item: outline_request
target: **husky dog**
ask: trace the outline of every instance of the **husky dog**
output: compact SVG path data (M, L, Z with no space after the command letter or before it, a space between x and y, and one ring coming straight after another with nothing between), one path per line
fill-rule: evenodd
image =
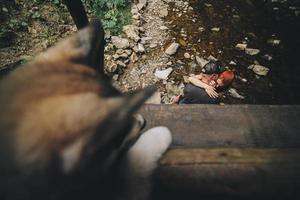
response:
M168 129L164 127L156 127L140 135L144 122L142 116L133 117L134 113L153 92L154 88L147 88L129 95L123 95L113 87L103 71L103 31L100 21L95 21L75 35L61 42L35 58L32 62L20 67L7 76L0 84L0 199L146 199L151 191L151 176L159 159L169 146L171 142L171 135Z

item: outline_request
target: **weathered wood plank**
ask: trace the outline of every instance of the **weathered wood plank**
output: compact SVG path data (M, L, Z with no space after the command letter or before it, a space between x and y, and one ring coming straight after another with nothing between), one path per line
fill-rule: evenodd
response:
M146 105L141 110L141 112L147 120L147 128L162 125L167 126L172 131L173 137L173 147L199 148L214 147L260 147L264 148L289 147L300 147L300 105L281 106L269 105L226 105L224 106L214 105Z
M226 148L224 149L177 149L171 150L162 158L156 178L157 182L156 194L158 194L155 199L220 199L237 199L241 198L246 199L298 199L300 192L300 149L236 149Z

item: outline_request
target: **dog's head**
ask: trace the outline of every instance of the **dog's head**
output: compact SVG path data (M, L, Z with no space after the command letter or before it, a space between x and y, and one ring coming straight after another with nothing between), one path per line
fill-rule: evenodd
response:
M105 74L103 61L104 51L104 33L100 21L95 21L74 35L64 40L37 57L31 62L19 68L6 77L0 85L0 105L1 109L0 120L0 162L4 169L0 171L20 169L22 174L26 173L31 175L48 174L49 171L53 171L57 174L63 176L75 173L85 174L90 171L94 174L104 175L108 170L133 143L138 138L143 122L141 117L133 117L134 113L154 91L153 86L127 95L122 94L113 87L109 79ZM9 172L5 176L9 178Z

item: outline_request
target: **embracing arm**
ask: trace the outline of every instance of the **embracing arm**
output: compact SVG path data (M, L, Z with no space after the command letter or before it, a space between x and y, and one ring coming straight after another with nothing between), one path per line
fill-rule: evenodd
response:
M189 77L189 79L188 80L194 85L201 88L205 89L205 90L207 93L211 98L215 98L219 96L217 92L216 92L214 87L211 86L204 83L195 76L193 77Z

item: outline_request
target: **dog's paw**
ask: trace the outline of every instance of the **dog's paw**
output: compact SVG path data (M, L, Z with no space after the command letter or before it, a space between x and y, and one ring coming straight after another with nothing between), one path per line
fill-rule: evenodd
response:
M149 175L156 167L158 161L166 150L167 150L171 143L172 139L171 133L168 128L164 127L155 127L143 133L137 141L128 152L128 158L129 164L131 169L143 176Z

